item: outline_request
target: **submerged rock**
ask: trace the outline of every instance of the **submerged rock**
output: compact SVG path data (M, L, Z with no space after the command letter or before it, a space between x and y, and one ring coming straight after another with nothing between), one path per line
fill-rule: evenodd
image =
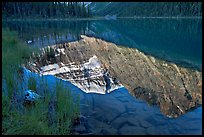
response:
M37 98L38 100L40 96L36 93L34 92L36 91L31 90L27 90L25 91L24 92L24 100L28 102L33 102L37 100Z

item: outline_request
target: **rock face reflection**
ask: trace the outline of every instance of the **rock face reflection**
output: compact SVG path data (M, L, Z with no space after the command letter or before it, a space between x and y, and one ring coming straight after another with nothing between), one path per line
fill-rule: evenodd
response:
M202 104L202 72L197 71L175 65L175 64L166 62L144 54L136 49L122 47L102 40L91 37L81 36L83 38L79 41L73 42L56 45L51 46L48 53L44 52L40 55L36 56L34 54L34 59L27 68L35 72L41 72L43 67L52 64L57 64L62 66L61 63L66 64L73 62L79 65L90 59L91 57L96 56L100 62L103 70L108 70L113 82L114 78L118 81L129 90L131 94L137 97L145 100L151 104L157 104L160 108L161 112L167 116L172 117L177 117L185 113L189 110L197 107ZM61 73L58 76L62 78L67 76ZM100 84L96 84L97 87Z
M41 47L45 47L51 45L73 41L79 40L81 35L86 35L100 38L104 40L128 47L137 49L152 56L176 63L177 64L181 64L186 67L198 68L197 69L202 71L202 19L167 19L163 18L157 19L147 19L140 18L136 19L128 19L106 20L81 20L77 21L69 20L47 21L46 20L38 21L3 21L2 25L18 32L20 37L26 42L31 41L30 46Z
M59 61L54 64L50 64L45 66L40 67L40 71L39 73L43 75L55 75L55 76L71 82L83 91L87 93L94 93L105 94L110 92L121 87L124 87L118 82L116 82L116 78L111 77L109 74L108 70L102 67L100 62L96 56L95 55L88 60L89 61L84 61L81 63L72 62L67 64L62 63L64 62ZM64 52L60 52L65 55L64 50L60 50ZM57 52L59 49L58 47Z
M125 47L135 48L143 52L158 58L165 59L165 60L173 62L177 64L181 64L186 67L192 67L197 69L202 70L202 51L201 53L202 47L202 21L194 19L121 19L116 21L97 21L93 22L89 29L92 31L90 36L98 37L107 41L115 43L118 45L127 46ZM85 34L89 34L88 32Z

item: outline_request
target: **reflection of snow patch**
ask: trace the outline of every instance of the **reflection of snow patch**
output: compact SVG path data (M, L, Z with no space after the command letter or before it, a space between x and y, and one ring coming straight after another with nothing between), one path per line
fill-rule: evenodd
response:
M61 53L65 55L65 49L63 48L59 49L61 48L59 48L57 49L58 53Z
M166 67L169 66L165 63L161 64Z
M86 69L90 69L101 68L101 65L97 57L95 55L89 59L89 62L85 63L84 62L84 66Z
M60 61L58 66L58 64L52 64L45 66L41 67L41 71L40 74L45 75L59 75L56 77L59 77L64 80L70 81L73 84L79 88L83 91L87 93L91 93L106 94L106 86L103 76L104 69L102 67L100 62L97 57L97 56L94 55L94 56L90 58L88 62L83 62L82 64L78 65L74 62L68 63L69 64L64 64L61 62ZM115 85L111 76L109 77L111 86L110 90L107 91L109 93L114 90L119 88L123 87L121 84ZM85 70L83 69L87 69L88 76L85 76Z
M86 93L94 93L103 94L107 94L105 93L106 89L105 84L104 86L100 86L92 82L91 81L90 88L87 87L89 86L88 83L84 82L86 83L85 86L83 86L76 82L70 82L79 88ZM114 85L116 86L111 86L111 89L107 92L109 93L117 89L125 87L122 85Z
M151 60L154 64L156 61L154 57L150 57Z
M183 114L183 110L180 108L181 107L177 105L177 107Z
M60 56L60 54L55 54L55 57Z
M44 71L48 71L54 69L58 69L59 68L58 64L52 64L45 66L41 67L41 70Z
M34 63L32 63L33 66L38 66Z

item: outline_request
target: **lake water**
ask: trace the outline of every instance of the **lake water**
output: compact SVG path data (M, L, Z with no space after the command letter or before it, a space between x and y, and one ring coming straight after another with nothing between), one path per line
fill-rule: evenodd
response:
M121 135L125 134L146 135L202 135L202 106L177 118L168 118L162 114L157 106L149 106L145 101L137 99L130 94L126 88L121 88L114 91L108 94L85 93L77 87L73 85L68 81L61 80L51 75L41 76L39 74L33 73L26 69L24 69L24 79L25 83L18 88L23 87L24 91L28 85L28 81L29 77L33 77L37 79L37 90L40 95L44 96L44 90L45 84L42 85L43 82L47 83L48 91L55 94L55 83L58 82L62 84L65 88L70 89L72 95L74 99L78 99L78 96L80 96L80 114L86 117L88 122L84 125L86 129L84 132L86 133L101 134L117 134Z
M72 21L16 21L2 22L4 27L5 26L18 32L21 39L26 42L30 40L34 41L29 46L42 47L63 42L74 41L80 38L81 34L100 38L127 47L136 48L141 51L154 56L160 58L188 67L202 71L202 19L119 19L117 20L94 20ZM111 121L111 123L104 125L108 131L111 127L118 134L138 134L136 133L145 134L202 134L202 106L175 119L170 119L161 114L160 109L156 106L150 106L146 103L131 96L125 88L120 89L103 96L96 94L86 94L66 80L62 82L75 93L80 94L81 99L79 103L83 104L85 103L92 104L90 108L84 108L84 105L80 106L82 114L93 116L88 120L99 125L101 125L101 119L104 121ZM60 80L52 76L45 76L45 78L49 84L50 91L54 90L53 86L55 82ZM101 134L107 133L107 131L100 131L100 127L95 124L96 133ZM26 71L26 75L36 75L38 74L31 73ZM38 89L40 89L42 85L38 84ZM94 128L89 125L88 129ZM101 104L101 102L106 102L105 104Z
M136 48L141 51L147 54L173 62L186 67L191 67L197 69L201 71L202 69L202 19L184 19L186 18L178 19L157 18L153 19L135 19L129 19L107 20L98 20L64 21L15 21L3 22L3 26L6 26L18 32L20 37L25 41L33 40L32 46L40 47L50 45L57 43L72 41L79 39L81 34L91 36L97 37L126 47Z

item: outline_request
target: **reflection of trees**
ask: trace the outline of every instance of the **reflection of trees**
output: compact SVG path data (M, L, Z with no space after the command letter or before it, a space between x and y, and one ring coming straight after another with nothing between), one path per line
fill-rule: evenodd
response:
M87 21L37 21L33 22L29 21L21 21L17 22L7 22L7 26L13 30L19 31L18 32L20 37L24 40L37 40L38 42L39 43L47 45L64 42L71 40L75 40L80 39L80 35L83 34L85 34L85 31L88 26L89 22Z
M117 44L139 49L139 50L152 55L168 59L171 58L178 59L183 59L196 60L200 59L202 55L201 51L202 33L202 25L201 27L202 20L192 19L120 19L116 20L109 20L87 21L39 21L31 22L27 21L21 22L8 22L3 24L10 27L10 28L19 32L21 38L25 40L33 40L38 41L35 45L48 45L70 41L80 39L81 34L86 34L90 31L92 36L102 38L107 41L113 42Z
M117 22L118 21L110 21L96 22L95 28L99 29L101 29L99 31L98 35L105 33L102 31L101 26L106 29L105 31L109 30L117 34L121 34L125 37L132 38L130 39L137 40L136 43L142 45L151 44L151 45L155 44L155 45L167 43L168 45L167 41L176 41L180 41L182 45L186 44L186 45L193 40L196 41L200 41L199 37L198 37L201 32L201 20L191 19L138 19L134 19L136 20L128 19L122 19ZM126 45L125 42L120 44ZM119 38L115 38L115 39L120 40ZM95 30L96 33L99 30ZM110 34L109 38L109 40L111 36ZM131 45L127 45L128 46L133 46Z
M139 49L139 50L152 55L155 56L166 59L170 61L179 61L183 60L191 62L201 63L201 59L202 55L201 51L202 45L201 47L202 37L202 24L201 26L202 21L199 19L122 19L115 21L96 21L94 25L95 30L91 27L90 29L94 31L98 37L103 37L103 39L113 42L117 42L117 44L135 48ZM100 29L104 27L106 29ZM103 33L108 34L107 36ZM107 33L107 31L112 33Z

